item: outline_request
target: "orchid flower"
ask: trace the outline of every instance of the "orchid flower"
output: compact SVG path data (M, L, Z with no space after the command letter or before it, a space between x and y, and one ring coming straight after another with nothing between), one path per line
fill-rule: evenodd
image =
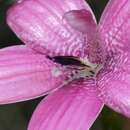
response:
M88 130L92 125L104 106L104 104L116 111L130 118L130 39L130 0L110 0L98 24L90 7L84 0L20 0L11 7L7 13L7 23L15 33L26 45L15 46L6 48L0 50L0 103L3 104L12 103L32 99L40 96L47 95L41 102L36 109L30 121L28 130Z

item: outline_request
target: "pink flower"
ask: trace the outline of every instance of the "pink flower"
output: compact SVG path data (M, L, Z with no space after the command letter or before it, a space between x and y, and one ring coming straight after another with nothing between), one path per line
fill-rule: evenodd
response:
M87 3L83 0L20 0L8 11L7 20L8 24L16 34L26 45L11 47L0 50L0 103L2 104L22 101L34 98L48 94L48 95L38 106L31 119L28 130L85 130L89 129L99 114L104 104L110 107L116 111L123 114L128 117L130 117L130 28L130 0L110 0L104 12L98 25L96 23L95 17Z

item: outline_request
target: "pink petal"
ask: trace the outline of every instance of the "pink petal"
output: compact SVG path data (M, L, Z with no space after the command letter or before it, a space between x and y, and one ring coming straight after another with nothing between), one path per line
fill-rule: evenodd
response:
M118 70L114 69L115 72L111 72L110 70L105 71L101 74L98 77L98 83L97 83L99 87L100 93L100 97L103 102L111 108L116 111L123 114L124 115L128 117L130 117L130 70L126 70L128 69L124 67L124 69L122 66L122 68ZM130 58L129 60L129 65L130 63Z
M130 28L130 1L128 0L119 0L121 1L115 0L111 0L107 6L107 7L104 13L100 22L100 31L104 42L103 47L104 45L104 49L107 53L107 57L105 65L105 71L98 77L99 83L98 81L99 88L101 92L101 96L103 100L105 103L116 111L121 113L129 117L130 117Z
M95 19L92 14L89 10L81 9L83 10L73 10L68 12L64 15L64 19L68 22L71 27L77 30L78 30L86 35L86 38L85 39L87 44L85 52L88 52L88 57L91 62L96 63L100 63L104 62L105 53L102 48L104 47L100 46L101 43L100 36L97 31L97 25Z
M41 52L45 54L48 53L51 55L65 55L78 56L82 56L86 55L84 51L86 44L85 40L84 39L84 35L80 32L70 27L68 23L66 23L63 19L64 14L69 11L74 10L86 9L92 12L90 8L87 3L83 0L63 0L65 1L59 0L20 0L8 11L7 20L7 21L9 25L16 34L22 41L36 50Z
M99 114L103 106L103 105L97 96L98 94L98 92L95 87L96 87L92 80L88 81L75 81L69 85L65 86L57 91L51 94L46 98L40 104L34 113L31 119L28 130L88 130L94 122L97 117Z
M104 49L105 49L109 51L110 50L116 52L113 50L120 51L129 52L130 48L130 28L130 12L130 1L128 0L119 0L121 1L114 0L110 0L110 1L107 6L103 14L99 25L100 29L99 30L101 34L104 41L104 45L103 43ZM124 55L123 52L122 54Z
M94 19L92 13L88 10L83 9L81 10L73 10L68 12L64 15L64 19L69 23L69 25L75 29L81 31L79 32L87 33L87 35L91 35L90 34L91 32L92 34L91 34L92 36L93 34L94 32L95 34L97 24L96 23L95 17Z
M58 68L59 66L54 64L54 63L49 60L42 55L35 52L30 49L25 47L26 46L14 46L16 47L11 47L3 49L0 50L0 104L10 103L15 102L26 100L38 97L45 94L49 91L58 87L63 84L66 77L65 78L65 74L64 77L62 72L58 72ZM57 73L56 71L57 68Z

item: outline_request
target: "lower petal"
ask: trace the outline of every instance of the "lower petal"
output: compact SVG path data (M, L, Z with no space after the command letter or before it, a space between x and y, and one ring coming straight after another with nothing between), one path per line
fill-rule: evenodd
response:
M78 80L79 81L74 81L69 85L65 86L57 91L51 94L41 102L31 118L30 124L28 130L88 130L91 126L97 117L101 110L103 106L102 102L98 99L97 94L98 96L98 91L96 90L95 85L92 80L88 81Z
M31 99L45 94L49 91L58 87L63 84L64 81L66 77L65 78L65 74L64 77L62 72L58 70L58 67L60 67L49 60L44 56L35 52L30 49L25 47L26 46L14 46L16 47L11 47L3 49L0 50L0 104L2 104L16 102Z

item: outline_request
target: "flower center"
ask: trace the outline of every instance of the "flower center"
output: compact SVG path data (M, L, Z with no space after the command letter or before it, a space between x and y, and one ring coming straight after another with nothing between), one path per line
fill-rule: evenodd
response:
M87 77L95 77L96 75L102 67L102 65L94 64L90 62L85 58L86 59L81 59L76 57L70 56L57 56L53 57L47 57L57 63L61 64L66 70L70 70L71 74L70 75L71 78L76 79Z
M86 66L82 67L81 68L81 69L78 73L78 77L76 78L80 78L83 77L81 78L88 77L95 77L99 71L102 67L102 65L96 64L94 64L88 61L90 60L86 59L80 59L80 61Z

